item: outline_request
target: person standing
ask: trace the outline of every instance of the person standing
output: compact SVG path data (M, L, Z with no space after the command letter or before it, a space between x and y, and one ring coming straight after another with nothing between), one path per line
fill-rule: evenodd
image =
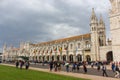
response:
M115 72L115 63L112 63L111 67L113 72Z
M94 67L94 63L92 62L91 64L91 68L93 68Z
M100 71L100 63L98 61L97 66L97 70Z
M108 76L106 70L106 65L105 64L102 66L103 76L106 75L107 78Z
M118 65L116 65L115 72L116 73L115 76L117 78L119 78L120 74L120 71Z
M57 61L55 61L54 64L54 71L57 72Z
M26 71L28 69L30 64L29 61L26 61L25 65L26 67Z
M86 75L87 71L87 68L85 62L83 65L84 72Z
M77 72L79 72L79 71L80 67L79 69L80 65L79 63L75 64L77 65Z
M57 66L59 73L61 70L61 63L59 62L57 62Z
M19 65L19 61L17 59L16 63L16 67L17 69Z
M69 72L69 63L67 61L65 64L66 67L66 71Z
M75 61L72 65L72 72L76 70L76 64Z
M21 70L24 64L24 62L22 61L20 61L20 68Z

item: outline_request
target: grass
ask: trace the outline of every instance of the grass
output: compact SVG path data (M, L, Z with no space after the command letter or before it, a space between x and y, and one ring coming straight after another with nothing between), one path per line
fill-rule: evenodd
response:
M54 74L45 72L30 70L24 70L26 69L21 70L14 67L4 66L5 65L0 65L0 80L87 80L89 79L84 79L78 78L67 76Z

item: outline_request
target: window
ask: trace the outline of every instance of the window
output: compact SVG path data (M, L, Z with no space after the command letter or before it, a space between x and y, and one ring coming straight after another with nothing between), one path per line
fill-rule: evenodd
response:
M86 48L90 48L90 44L87 40L86 43Z

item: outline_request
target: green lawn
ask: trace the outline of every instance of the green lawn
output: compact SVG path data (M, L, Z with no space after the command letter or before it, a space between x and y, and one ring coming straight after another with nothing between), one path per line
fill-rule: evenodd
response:
M22 69L24 70L17 69L14 67L12 67L0 65L0 80L89 80L87 79L82 79L68 76L58 75L50 73L37 71L32 70L28 70Z

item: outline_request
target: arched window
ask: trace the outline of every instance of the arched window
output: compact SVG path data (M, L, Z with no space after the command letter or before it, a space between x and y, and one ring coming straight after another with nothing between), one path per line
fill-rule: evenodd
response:
M92 31L94 31L94 28L92 26Z
M86 41L86 48L89 48L90 46L90 45L89 41Z
M96 27L94 27L94 32L96 29Z

